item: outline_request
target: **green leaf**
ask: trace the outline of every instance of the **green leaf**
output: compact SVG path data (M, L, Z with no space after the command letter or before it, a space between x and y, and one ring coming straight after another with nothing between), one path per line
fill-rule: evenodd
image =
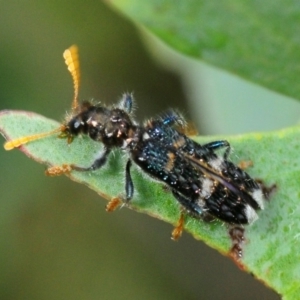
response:
M299 184L300 180L300 160L299 156L300 144L299 139L300 127L298 126L275 132L256 134L250 134L232 137L196 137L198 143L203 143L221 138L229 140L234 150L230 158L236 163L242 160L251 160L254 165L247 171L255 178L263 179L267 185L276 184L278 188L277 192L271 198L264 211L259 212L259 219L251 226L246 226L246 241L244 247L244 254L239 264L243 268L250 272L266 284L288 299L296 299L300 292L300 266L299 262L300 236L300 208L299 204L300 198ZM60 139L54 135L49 137L29 143L20 148L26 155L49 166L72 163L84 166L88 166L92 163L95 156L102 148L102 144L94 142L87 137L78 138L68 146L65 139ZM134 167L132 174L136 190L135 196L130 203L130 208L156 217L172 224L176 224L179 218L180 212L179 205L172 196L170 192L166 191L161 184L153 182L145 177ZM93 172L79 172L73 171L70 175L71 179L85 184L102 196L109 199L122 193L124 189L123 185L124 179L123 173L125 160L119 151L115 151L104 168ZM0 116L0 131L7 140L51 130L60 126L57 122L33 113L18 111L1 111ZM201 240L226 255L231 247L227 226L219 221L208 223L187 217L186 228L195 238Z
M161 0L144 1L134 0L109 0L105 1L127 16L137 24L147 29L179 52L192 56L273 90L289 96L299 98L300 92L300 74L298 65L300 60L300 53L299 49L300 41L300 1L269 0L263 1L247 1L233 0L217 1L189 0L183 1Z

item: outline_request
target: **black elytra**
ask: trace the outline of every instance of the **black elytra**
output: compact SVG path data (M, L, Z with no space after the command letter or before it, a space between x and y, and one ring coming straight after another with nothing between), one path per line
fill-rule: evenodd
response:
M156 118L149 120L142 125L137 124L132 118L133 96L127 92L117 106L108 108L103 106L84 103L79 113L73 116L65 126L63 134L71 140L79 134L87 134L91 139L103 143L104 149L101 156L96 159L90 167L71 166L73 170L87 171L101 168L107 162L107 157L113 148L120 148L128 153L128 159L125 170L125 201L129 202L134 195L134 185L130 173L132 162L136 164L140 169L151 177L167 185L174 196L189 215L204 219L211 216L232 224L246 224L253 223L257 218L256 210L264 208L264 195L260 184L243 170L229 160L230 145L226 140L216 141L201 145L185 135L181 129L185 127L185 122L181 115L174 111L168 111ZM223 155L216 153L219 149L224 149Z

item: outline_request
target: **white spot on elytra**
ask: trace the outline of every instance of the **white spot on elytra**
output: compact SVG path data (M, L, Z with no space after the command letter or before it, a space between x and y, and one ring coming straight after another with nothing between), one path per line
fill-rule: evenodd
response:
M249 205L246 205L246 207L244 211L247 218L249 224L251 224L255 222L258 218L258 216L254 209Z
M202 198L206 198L210 197L213 186L213 181L207 178L204 178L202 182L202 186L200 194L201 199Z
M253 199L257 202L260 208L260 209L264 209L264 199L263 194L261 189L255 189L252 193L252 195Z
M223 159L220 157L216 157L218 158L215 158L209 161L209 163L212 167L214 169L220 172L222 171Z
M202 211L206 210L203 208L205 207L205 203L203 199L201 198L199 198L197 202L197 204L201 209Z

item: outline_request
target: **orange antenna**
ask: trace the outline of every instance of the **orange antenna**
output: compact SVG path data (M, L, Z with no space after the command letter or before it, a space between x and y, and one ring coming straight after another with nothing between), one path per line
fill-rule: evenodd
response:
M65 50L63 54L64 59L69 71L71 74L73 80L74 88L74 98L72 104L72 109L75 110L78 108L78 96L79 90L80 78L79 61L78 48L76 45L72 45L72 46Z
M80 79L79 64L78 49L76 45L71 46L71 47L64 51L63 56L68 69L72 76L74 85L74 97L72 105L72 109L74 110L78 108L78 99L79 85ZM66 128L63 124L60 127L48 132L41 133L28 136L22 137L9 141L7 141L4 145L5 150L11 150L27 143L33 141L49 136L58 132L64 132Z
M51 135L55 133L63 131L65 127L64 125L60 126L60 127L48 132L22 137L9 141L7 141L4 145L4 149L8 151L18 147L32 141L46 137Z

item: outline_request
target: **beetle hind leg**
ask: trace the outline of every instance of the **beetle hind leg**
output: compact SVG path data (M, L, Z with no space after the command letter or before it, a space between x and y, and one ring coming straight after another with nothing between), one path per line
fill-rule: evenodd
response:
M181 237L184 227L185 217L185 213L182 211L180 215L180 217L176 226L173 230L171 235L171 239L175 241L176 241Z

